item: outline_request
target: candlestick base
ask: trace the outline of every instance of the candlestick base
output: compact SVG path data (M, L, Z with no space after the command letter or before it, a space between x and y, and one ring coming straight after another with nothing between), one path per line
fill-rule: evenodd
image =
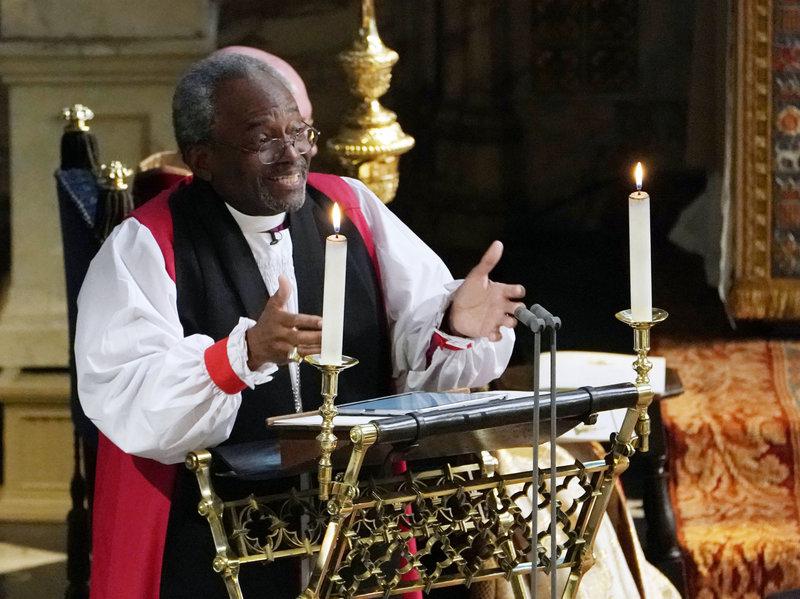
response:
M621 311L615 314L617 319L627 324L633 329L634 337L634 349L637 354L637 358L633 363L633 368L637 374L636 385L650 385L649 372L652 368L652 364L647 358L650 347L650 331L653 326L665 320L668 316L667 311L653 307L651 319L647 321L634 320L631 309ZM650 421L648 412L649 402L639 407L639 417L636 423L635 430L637 436L635 444L638 451L645 452L649 450Z
M320 445L320 456L318 470L319 499L324 501L329 498L332 479L332 467L331 456L337 445L337 439L333 432L333 420L338 411L334 403L335 398L338 393L338 377L340 372L358 364L358 360L348 356L342 356L342 361L337 364L322 364L320 354L304 356L304 361L321 371L322 375L321 393L323 397L323 403L319 410L322 418L321 433L316 437Z
M647 321L639 321L633 319L631 309L627 309L616 313L615 317L619 320L629 325L634 328L650 328L656 324L666 320L668 316L668 312L662 309L657 308L653 308L651 320Z

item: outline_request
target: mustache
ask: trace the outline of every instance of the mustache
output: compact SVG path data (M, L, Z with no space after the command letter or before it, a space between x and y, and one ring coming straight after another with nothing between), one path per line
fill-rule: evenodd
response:
M264 170L264 176L279 176L298 172L301 174L307 174L309 167L308 163L303 160L298 160L300 161L292 162L278 163L267 166Z

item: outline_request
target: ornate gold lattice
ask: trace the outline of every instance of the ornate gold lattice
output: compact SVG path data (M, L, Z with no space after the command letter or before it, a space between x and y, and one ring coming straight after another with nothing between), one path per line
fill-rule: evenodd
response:
M286 557L316 554L313 571L301 599L342 597L360 599L391 596L408 591L461 584L503 576L510 579L514 595L519 599L527 596L527 585L521 576L534 570L568 569L569 575L561 597L574 598L584 574L594 564L593 544L617 476L626 469L634 448L634 428L654 396L650 385L636 385L636 405L628 408L618 433L611 434L611 450L602 460L557 467L554 484L550 470L537 469L537 536L535 558L531 541L531 490L533 471L499 475L495 471L496 459L481 451L481 463L458 466L445 463L440 468L375 481L362 475L362 465L369 448L379 440L380 432L375 422L354 426L350 431L351 452L347 468L330 483L330 494L322 501L318 489L223 502L213 488L211 472L212 455L207 450L189 453L186 464L197 476L201 497L198 512L208 520L216 550L212 568L223 576L230 599L243 599L238 577L241 566L253 562L272 561ZM556 501L556 549L550 557L544 547L551 545L547 515Z
M490 476L480 463L458 466L445 464L442 468L366 482L360 486L347 515L343 517L339 534L340 544L330 568L328 597L362 598L392 595L420 587L425 590L455 582L469 583L489 578L522 574L531 570L531 472ZM227 523L230 562L239 565L256 561L273 561L287 556L312 555L320 550L330 518L325 502L319 500L315 489L221 503L221 518ZM589 525L592 507L610 464L601 460L559 467L556 486L558 543L556 568L579 568L584 560L584 550L592 551L584 536ZM549 572L552 562L545 547L550 547L548 517L551 501L549 470L539 470L538 507L540 514L536 568ZM415 569L417 580L404 580L404 575ZM409 549L412 538L417 550Z

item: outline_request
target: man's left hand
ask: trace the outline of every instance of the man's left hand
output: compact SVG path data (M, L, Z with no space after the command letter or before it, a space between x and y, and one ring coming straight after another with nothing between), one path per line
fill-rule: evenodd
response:
M516 309L524 304L515 300L523 298L526 292L524 286L499 283L489 280L489 274L499 261L503 252L503 244L499 241L494 241L487 250L479 262L469 273L461 286L453 293L452 302L447 313L448 322L444 324L449 328L449 332L462 337L475 338L485 337L494 342L499 341L502 337L500 330L502 326L513 328L518 321L512 316Z

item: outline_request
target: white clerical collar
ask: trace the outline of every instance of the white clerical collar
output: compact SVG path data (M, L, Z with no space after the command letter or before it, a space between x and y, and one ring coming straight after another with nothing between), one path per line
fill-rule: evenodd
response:
M243 233L252 233L265 232L275 228L282 224L285 220L286 216L285 212L274 215L266 216L255 216L247 215L238 211L230 205L226 203L225 205Z

